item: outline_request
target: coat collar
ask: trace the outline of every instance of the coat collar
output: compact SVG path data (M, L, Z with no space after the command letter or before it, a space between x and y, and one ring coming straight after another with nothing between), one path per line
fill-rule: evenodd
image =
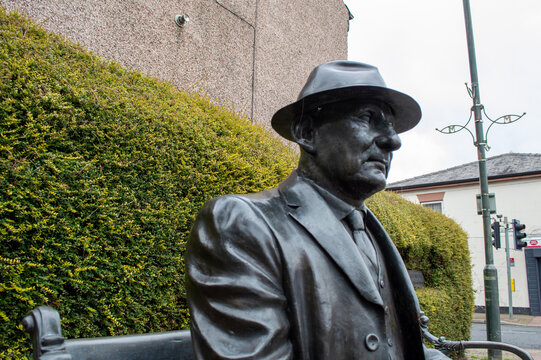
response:
M350 280L357 291L366 299L376 304L383 306L383 301L366 265L352 240L350 235L315 189L294 172L278 188L289 209L289 215L306 229L346 275Z

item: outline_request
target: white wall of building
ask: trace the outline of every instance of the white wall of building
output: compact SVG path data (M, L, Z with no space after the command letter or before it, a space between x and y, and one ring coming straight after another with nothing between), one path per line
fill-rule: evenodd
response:
M480 193L478 184L467 185L434 188L425 190L407 191L399 193L405 198L415 203L420 203L416 195L438 192L445 192L443 200L443 213L454 220L468 233L472 267L473 284L475 292L475 305L485 306L483 272L485 260L482 220L481 215L477 215L476 194ZM492 182L489 183L489 191L496 194L497 213L508 217L509 223L513 219L518 219L521 223L526 225L525 231L529 237L540 237L541 231L541 178L531 178ZM515 251L511 228L510 227L509 238L511 251L510 257L515 259L515 267L511 267L511 277L515 279L515 291L512 299L514 307L522 307L529 308L528 288L527 284L524 251ZM498 271L500 306L508 306L508 288L504 232L502 226L502 248L498 250L494 249L494 262Z

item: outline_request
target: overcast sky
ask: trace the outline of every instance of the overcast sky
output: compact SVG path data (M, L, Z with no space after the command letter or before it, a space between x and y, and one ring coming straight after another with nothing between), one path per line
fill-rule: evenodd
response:
M434 130L448 125L467 123L472 102L464 84L470 81L468 54L462 0L348 0L345 1L355 18L350 22L349 43L349 59L378 66L388 86L412 96L420 103L423 113L421 123L414 129L401 135L403 146L395 154L388 182L401 180L477 160L477 153L471 136L465 130L452 135L440 134ZM512 124L492 126L488 135L488 143L491 148L487 153L487 158L509 152L524 153L541 153L541 0L471 0L471 6L481 99L488 116L494 119L502 115L527 113L525 117ZM485 132L490 123L484 118ZM473 123L469 129L474 132Z

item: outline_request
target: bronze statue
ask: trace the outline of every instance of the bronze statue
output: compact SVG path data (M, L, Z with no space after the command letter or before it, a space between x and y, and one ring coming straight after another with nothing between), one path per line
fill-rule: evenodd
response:
M191 329L196 359L425 359L448 359L441 352L424 348L420 328L418 302L403 262L388 235L364 203L367 198L385 187L392 154L401 144L398 134L414 127L422 117L419 105L409 95L387 88L376 67L351 61L335 61L318 66L313 70L297 101L279 110L272 118L272 126L283 137L299 144L301 153L298 168L278 188L251 195L230 195L210 200L201 210L193 228L186 255L188 296L192 319Z

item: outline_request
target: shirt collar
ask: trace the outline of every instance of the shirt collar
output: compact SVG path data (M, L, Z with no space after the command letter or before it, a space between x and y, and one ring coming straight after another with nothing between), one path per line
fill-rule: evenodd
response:
M359 210L362 214L364 219L367 212L366 206L363 202L358 208L344 201L331 193L327 190L320 186L310 179L300 175L299 176L309 184L320 194L332 211L339 219L343 219L351 213L355 209Z

